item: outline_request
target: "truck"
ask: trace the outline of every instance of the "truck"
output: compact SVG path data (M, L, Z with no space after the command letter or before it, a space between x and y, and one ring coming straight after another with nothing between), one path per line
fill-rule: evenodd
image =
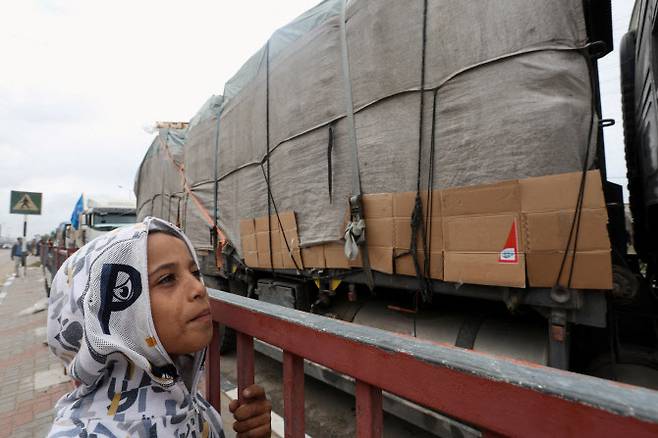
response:
M658 160L652 30L656 0L637 0L629 29L619 49L622 71L625 146L632 224L629 230L622 186L607 178L604 129L614 123L601 113L598 60L614 51L610 1L509 0L503 3L372 0L326 0L277 31L225 85L222 95L213 95L187 124L162 126L147 151L136 176L137 220L154 215L180 226L194 243L207 285L262 301L471 349L637 385L658 389L658 217ZM228 351L236 340L229 329L221 332L221 348Z
M127 224L135 223L136 219L134 202L130 201L109 199L106 200L83 197L83 206L82 210L78 215L78 228L71 227L69 232L76 248L79 248L95 238L114 229Z

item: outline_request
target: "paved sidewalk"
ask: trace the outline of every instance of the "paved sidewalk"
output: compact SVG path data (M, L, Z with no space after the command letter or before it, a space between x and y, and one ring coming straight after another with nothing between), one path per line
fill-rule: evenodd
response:
M72 389L72 385L64 374L62 365L50 352L44 343L46 339L46 311L33 312L39 308L45 308L45 292L43 275L40 267L28 268L27 277L15 278L5 271L0 278L0 438L17 438L28 437L43 438L47 433L53 420L53 406L62 395ZM28 264L34 262L37 258L29 258Z

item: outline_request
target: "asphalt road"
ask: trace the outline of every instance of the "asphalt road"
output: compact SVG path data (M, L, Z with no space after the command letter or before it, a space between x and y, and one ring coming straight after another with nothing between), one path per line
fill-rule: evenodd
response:
M356 436L355 401L353 396L306 375L305 380L305 422L307 435L317 438L351 437ZM282 365L277 361L257 352L255 356L255 381L264 388L273 405L273 411L283 416ZM434 436L394 416L384 413L384 437L390 438L417 437L421 438ZM222 378L234 383L237 382L235 352L221 357L220 367Z

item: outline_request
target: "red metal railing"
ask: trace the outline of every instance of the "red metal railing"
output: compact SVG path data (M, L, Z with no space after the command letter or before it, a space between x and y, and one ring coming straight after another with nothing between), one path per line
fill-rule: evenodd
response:
M238 332L237 352L238 394L254 381L254 337L283 349L284 416L286 437L304 437L304 358L353 377L356 382L357 436L362 437L382 437L382 390L387 391L481 429L484 436L523 436L544 437L567 436L615 436L658 437L658 392L491 355L469 351L305 313L210 289L211 305L216 335L209 350L206 394L214 407L220 408L220 361L217 325L219 321Z

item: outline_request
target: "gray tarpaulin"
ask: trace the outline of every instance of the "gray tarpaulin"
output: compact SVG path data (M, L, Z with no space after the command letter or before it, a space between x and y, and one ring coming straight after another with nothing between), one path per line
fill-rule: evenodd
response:
M182 176L178 168L183 162L183 147L185 140L185 130L173 129L160 129L148 150L141 164L136 178L134 190L137 198L137 213L138 221L149 215L160 217L170 221L176 223L182 208L183 196L183 189Z
M587 40L582 0L519 0L479 1L429 0L426 21L423 146L419 153L419 131L424 17L422 0L352 0L347 3L346 26L351 78L344 78L341 57L341 0L326 0L274 34L268 44L250 58L224 88L224 99L205 112L213 115L197 120L187 131L184 162L187 179L207 210L214 215L216 186L219 227L239 251L239 219L268 215L267 187L262 168L269 157L271 191L278 211L296 211L301 245L308 245L341 239L348 198L351 194L352 164L345 100L346 79L352 84L361 181L364 193L415 191L420 153L423 185L433 168L433 189L576 171L581 169L588 143L596 145L596 118L592 113L590 70L584 50ZM186 219L185 230L199 247L210 247L207 222ZM431 144L435 149L433 167L429 161ZM193 209L188 200L186 215ZM335 136L330 140L330 126Z

